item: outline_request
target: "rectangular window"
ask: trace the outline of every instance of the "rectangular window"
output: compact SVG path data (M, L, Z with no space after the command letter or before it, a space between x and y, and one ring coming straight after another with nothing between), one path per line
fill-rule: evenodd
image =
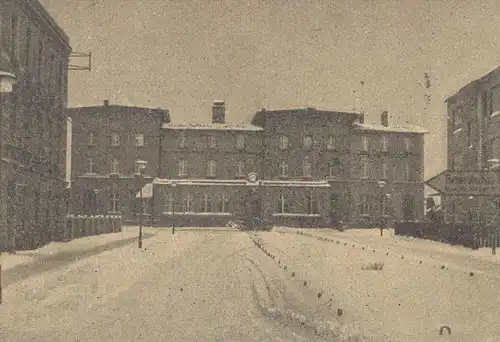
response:
M281 177L287 177L288 173L288 165L286 161L282 161L280 164L280 169L279 173Z
M111 193L110 196L110 211L113 212L117 212L120 210L120 206L119 195L116 193Z
M411 152L411 139L409 137L405 137L404 140L405 152Z
M31 70L31 58L30 54L31 52L31 48L32 32L30 27L28 27L26 33L26 48L24 52L24 60L23 62L25 66L26 66L28 70Z
M117 159L113 159L112 163L111 164L111 173L114 174L118 174L119 172L119 161Z
M216 138L215 136L209 136L208 139L208 147L211 148L215 148L217 147L217 143Z
M388 137L384 135L381 138L382 151L385 152L389 151L388 150Z
M284 194L281 194L279 198L278 199L278 205L277 212L281 214L289 213L290 211L288 200Z
M191 194L190 193L186 193L185 195L183 207L184 212L192 212L192 201L193 199Z
M178 166L178 175L182 177L182 176L186 176L188 174L187 169L187 162L183 159L179 161Z
M311 149L313 144L313 140L311 136L305 136L303 139L303 145L304 149Z
M14 13L11 19L11 40L10 49L12 57L17 59L17 55L18 51L17 51L18 31L18 21L17 17Z
M410 180L411 177L410 172L410 165L409 163L405 163L404 166L404 179L406 180Z
M112 133L111 138L111 146L120 146L120 137L119 133Z
M143 147L144 145L144 134L140 133L135 135L134 146L139 147Z
M279 146L281 150L284 150L288 148L288 137L284 135L281 135L279 138Z
M242 161L238 161L237 166L237 177L244 177L245 175L245 163Z
M90 146L94 146L94 134L93 132L89 132L87 136L87 145Z
M207 176L211 177L215 177L216 175L216 161L214 160L209 160L207 164Z
M451 114L451 118L452 122L453 130L457 130L457 129L461 128L462 124L462 114L460 106L455 108L453 108Z
M184 132L181 132L179 135L178 140L178 144L179 148L185 148L186 144L186 136Z
M383 162L385 163L382 163L382 179L388 179L388 167L387 163Z
M96 172L94 170L95 167L93 161L91 157L88 157L87 160L87 171L88 173L92 173Z
M303 177L307 178L311 178L312 176L312 164L308 161L306 159L303 163Z
M312 192L306 196L305 201L306 213L309 214L317 214L317 204L316 199L313 193Z
M364 195L360 196L360 215L370 215L370 197L367 195Z
M362 139L362 147L363 151L368 152L369 150L369 140L367 136L363 136L361 137Z
M212 197L211 195L206 194L204 200L204 211L205 213L209 213L213 212L213 208Z
M217 212L222 213L228 213L229 211L229 202L227 197L225 194L221 194L221 195L222 196L218 197L217 204Z
M329 138L329 140L327 145L327 149L330 150L335 150L337 148L336 143L336 137L332 135Z
M366 156L362 156L361 161L361 178L365 179L369 178L370 174L369 163L368 159Z
M241 134L238 134L236 138L236 148L239 150L241 150L245 148L245 136Z
M174 205L173 200L173 194L170 192L169 191L166 195L165 208L167 210L165 211L170 213L173 212Z

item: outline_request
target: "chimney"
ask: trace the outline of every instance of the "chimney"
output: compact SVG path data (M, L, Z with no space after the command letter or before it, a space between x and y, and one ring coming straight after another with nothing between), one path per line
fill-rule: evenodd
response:
M381 122L382 126L383 126L387 127L388 125L388 111L383 111L381 115Z
M103 103L103 107L106 108L109 106L109 100L108 99L104 99Z
M364 123L364 114L359 114L359 123L362 124Z
M225 122L225 105L224 101L220 101L217 100L213 101L212 114L212 123L216 124L224 124Z

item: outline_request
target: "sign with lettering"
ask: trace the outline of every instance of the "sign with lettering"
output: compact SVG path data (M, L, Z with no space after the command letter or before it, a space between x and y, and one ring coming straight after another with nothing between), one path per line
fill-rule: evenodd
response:
M444 195L467 196L500 196L500 172L496 171L451 171L447 170L424 182L429 186Z

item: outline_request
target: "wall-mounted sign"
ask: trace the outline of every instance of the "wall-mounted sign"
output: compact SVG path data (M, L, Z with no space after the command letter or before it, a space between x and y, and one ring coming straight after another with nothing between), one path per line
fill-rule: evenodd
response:
M500 172L496 171L451 171L447 170L424 182L429 186L444 195L453 196L500 196Z

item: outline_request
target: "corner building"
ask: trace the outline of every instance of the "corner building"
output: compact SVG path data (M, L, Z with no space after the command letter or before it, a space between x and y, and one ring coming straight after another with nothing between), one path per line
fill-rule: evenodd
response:
M454 171L480 172L488 169L493 165L489 161L500 160L500 67L497 67L486 75L465 85L456 93L446 99L448 118L447 141L447 155L448 169ZM450 223L469 223L473 220L481 219L483 223L488 222L492 223L496 220L495 215L498 211L498 207L494 198L477 196L442 196L443 205L446 221Z
M71 49L68 37L37 0L0 0L0 70L15 74L17 81L11 93L0 94L0 155L1 159L0 182L0 250L32 248L45 244L60 235L66 210L66 189L65 172L66 150L66 123L68 62Z
M251 225L261 221L277 225L311 227L328 227L338 225L340 221L351 222L352 226L365 227L379 226L380 222L395 219L415 220L424 216L423 139L425 131L417 127L388 126L388 113L382 113L380 125L364 124L363 115L357 113L325 111L314 109L263 110L255 114L251 124L234 125L225 123L225 104L217 100L212 107L212 124L187 125L166 123L162 125L161 154L158 176L154 181L153 210L156 220L164 224L173 223L181 226L224 225L228 220L242 219Z

